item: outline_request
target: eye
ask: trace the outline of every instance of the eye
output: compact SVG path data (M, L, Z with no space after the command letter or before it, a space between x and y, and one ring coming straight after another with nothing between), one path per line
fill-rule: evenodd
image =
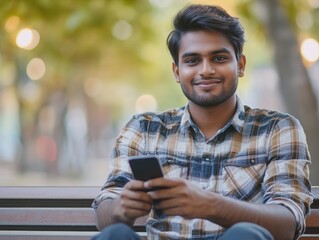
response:
M198 58L189 58L191 59L186 59L184 62L189 65L195 65L200 62L200 59Z
M228 58L224 56L215 56L217 57L213 57L212 60L215 62L225 62Z

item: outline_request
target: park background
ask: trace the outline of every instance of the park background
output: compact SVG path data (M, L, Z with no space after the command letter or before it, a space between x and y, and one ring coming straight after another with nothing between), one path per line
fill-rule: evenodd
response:
M114 138L132 114L145 111L159 111L184 105L186 101L171 71L171 58L166 47L166 38L171 29L173 15L188 2L215 4L222 6L231 14L239 17L246 31L246 42L244 53L247 58L245 77L240 79L238 94L246 105L287 112L297 117L304 127L312 156L311 179L313 185L319 185L319 121L318 108L319 86L319 45L317 40L319 36L319 0L244 0L240 1L230 0L191 1L179 0L69 0L62 1L41 0L0 0L0 186L45 186L68 185L80 186L101 185L107 176L110 152Z

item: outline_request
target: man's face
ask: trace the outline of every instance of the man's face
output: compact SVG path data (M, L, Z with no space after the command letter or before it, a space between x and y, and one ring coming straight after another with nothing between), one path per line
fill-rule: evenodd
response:
M191 103L201 106L215 106L224 102L234 95L238 84L238 77L243 76L245 64L245 56L243 56L237 61L233 46L224 35L217 32L195 31L193 32L189 32L182 36L180 47L178 65L173 64L173 69L177 82L180 83L182 90Z

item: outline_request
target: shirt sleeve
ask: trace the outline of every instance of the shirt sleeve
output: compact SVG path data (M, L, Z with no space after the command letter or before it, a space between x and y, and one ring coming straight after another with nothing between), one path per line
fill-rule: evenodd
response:
M143 134L141 131L141 125L138 116L134 116L125 126L121 131L119 135L115 140L115 144L112 151L111 162L108 177L101 190L97 197L93 200L92 206L95 210L103 200L109 199L113 199L117 197L123 189L124 185L132 179L132 175L131 170L128 163L128 156L132 156L143 155L144 141Z
M264 202L267 204L278 204L287 207L292 213L296 220L296 231L295 238L297 239L305 230L305 217L309 212L310 206L313 200L311 193L311 187L309 179L309 172L310 156L307 145L304 131L298 120L290 116L278 121L270 132L270 136L268 144L268 157L269 161L267 170L265 174L263 187L265 193Z

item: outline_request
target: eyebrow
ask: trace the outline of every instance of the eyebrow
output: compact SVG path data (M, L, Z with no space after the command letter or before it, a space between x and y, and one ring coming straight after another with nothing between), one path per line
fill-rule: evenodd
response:
M210 52L209 54L212 55L223 53L231 54L231 52L226 48L220 48L222 49L218 49ZM183 58L184 58L196 56L200 56L200 54L195 52L186 52L180 57Z

